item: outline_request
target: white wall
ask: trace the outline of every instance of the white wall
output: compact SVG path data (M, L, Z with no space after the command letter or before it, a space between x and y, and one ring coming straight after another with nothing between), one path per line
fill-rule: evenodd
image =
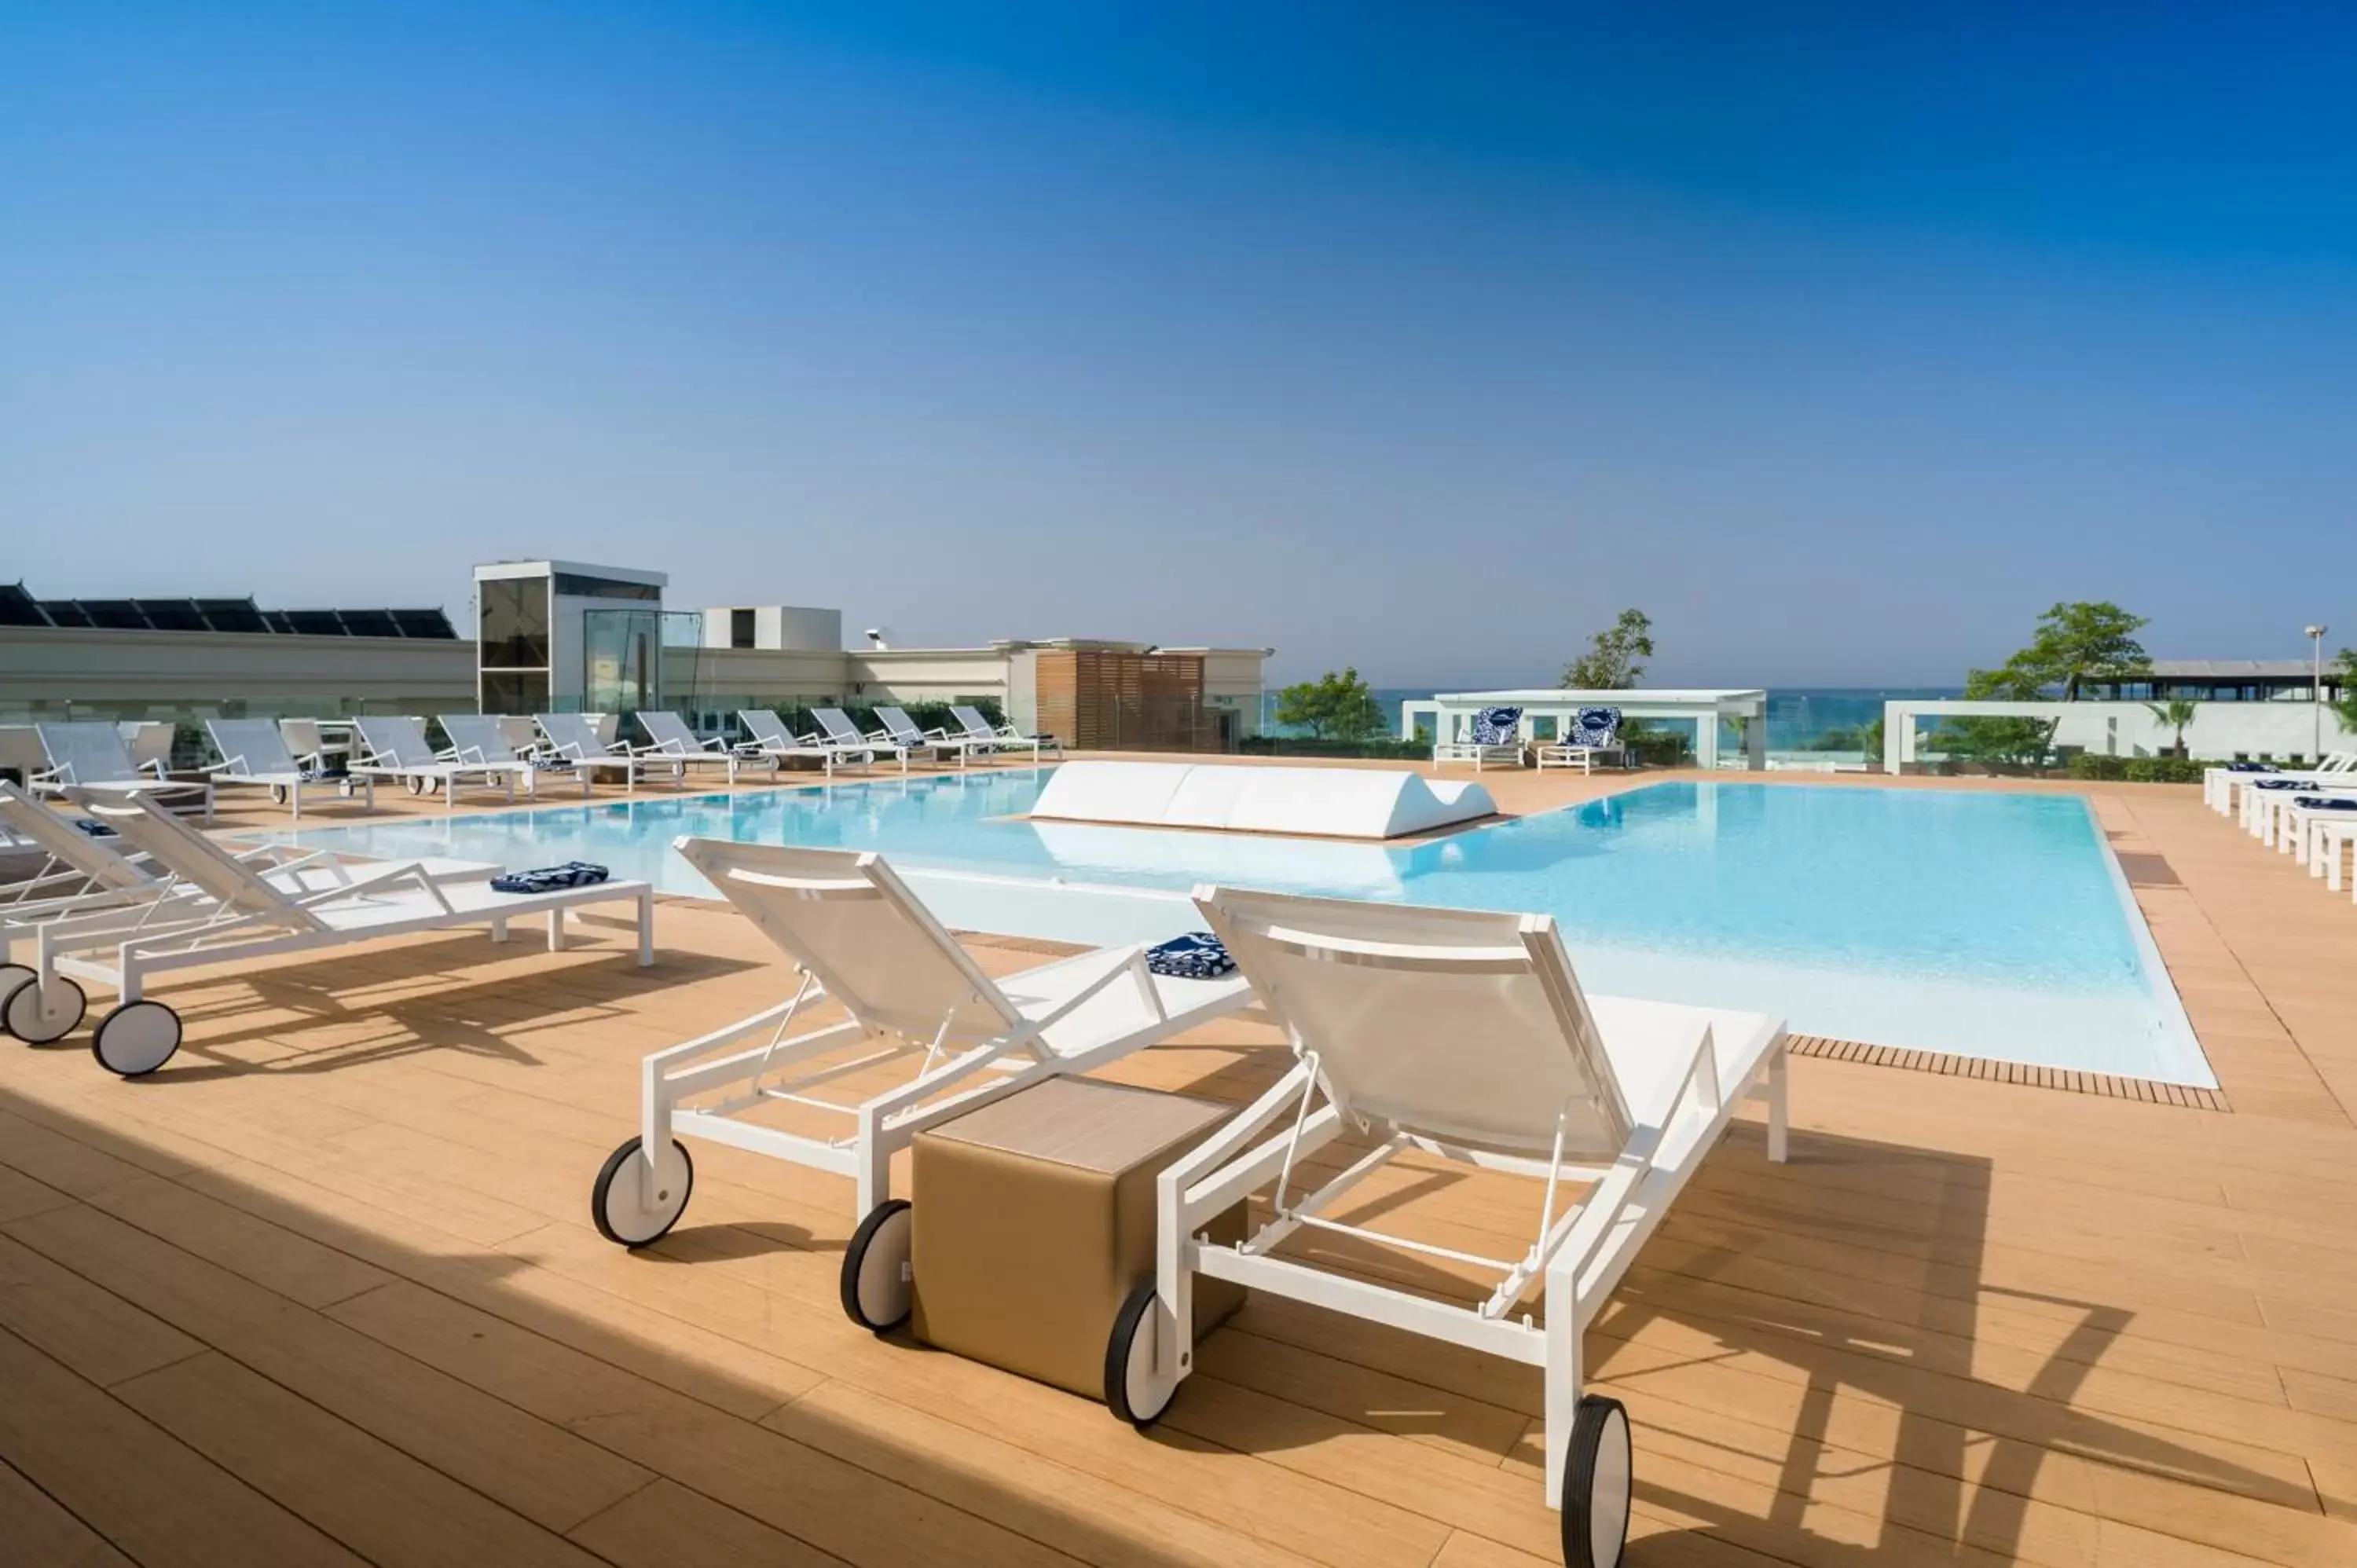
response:
M2053 744L2104 755L2147 757L2172 754L2176 732L2138 702L1998 703L1952 701L1890 701L1885 709L1885 766L1890 769L1917 758L1919 731L1927 736L1943 717L2037 717L2058 721ZM2189 754L2196 759L2223 761L2237 757L2317 755L2317 709L2305 702L2205 702L2195 703L2196 716L2184 733ZM2321 710L2323 751L2357 746L2357 740L2330 707Z

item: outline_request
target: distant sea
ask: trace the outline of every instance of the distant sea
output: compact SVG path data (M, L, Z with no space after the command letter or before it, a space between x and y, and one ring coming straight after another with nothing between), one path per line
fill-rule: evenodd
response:
M1770 752L1828 749L1827 737L1839 738L1840 732L1853 732L1882 717L1883 703L1888 700L1960 697L1960 686L1881 688L1813 687L1769 688L1767 747ZM1383 712L1391 733L1397 734L1404 702L1430 699L1438 688L1376 688L1373 694ZM1269 691L1263 700L1263 731L1279 734L1298 733L1274 721L1277 693ZM1450 691L1479 690L1485 688L1454 685Z

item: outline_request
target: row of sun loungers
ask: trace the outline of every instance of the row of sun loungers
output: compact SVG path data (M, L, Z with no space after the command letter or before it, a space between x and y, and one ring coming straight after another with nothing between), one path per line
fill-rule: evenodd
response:
M317 720L210 719L204 727L220 759L191 777L173 778L161 757L135 762L119 726L110 722L41 723L34 726L48 764L27 780L35 793L53 798L74 789L111 798L150 797L213 819L218 785L261 787L298 821L312 798L353 799L371 808L378 784L399 785L416 796L436 791L454 808L462 791L489 793L512 804L520 784L529 799L545 776L576 783L585 797L599 779L615 778L630 789L651 776L684 783L693 773L719 774L733 785L747 768L765 765L773 772L789 761L817 760L830 776L840 767L892 759L906 772L911 757L958 762L1025 751L1036 762L1058 743L990 722L970 704L952 708L956 728L922 729L898 705L877 709L883 728L866 733L841 708L817 708L818 733L795 736L772 711L746 709L737 715L751 739L737 745L696 736L676 713L648 711L635 714L646 742L608 742L590 714L548 713L531 720L540 738L520 750L498 715L442 714L448 746L434 746L417 718L382 716L354 719L352 741L333 768Z
M2352 881L2346 869L2357 848L2357 751L2326 755L2313 769L2282 770L2262 765L2244 764L2204 770L2204 802L2222 815L2236 817L2241 826L2264 845L2297 858L2313 877L2324 880L2331 892L2342 892Z

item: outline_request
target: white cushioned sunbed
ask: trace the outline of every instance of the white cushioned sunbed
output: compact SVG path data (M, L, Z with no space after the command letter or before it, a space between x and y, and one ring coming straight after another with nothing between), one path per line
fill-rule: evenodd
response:
M1460 780L1431 780L1405 770L1080 761L1063 764L1051 775L1029 814L1038 819L1383 840L1493 815L1495 803L1481 785Z

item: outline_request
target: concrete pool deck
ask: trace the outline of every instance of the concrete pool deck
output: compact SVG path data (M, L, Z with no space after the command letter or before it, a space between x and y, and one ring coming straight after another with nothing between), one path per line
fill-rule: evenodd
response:
M0 1531L33 1563L1184 1563L1501 1568L1555 1560L1536 1474L1536 1374L1280 1303L1255 1303L1204 1345L1202 1367L1153 1435L1135 1435L1089 1402L848 1325L834 1299L845 1204L837 1180L699 1144L697 1197L679 1231L643 1256L602 1242L587 1215L590 1176L633 1124L640 1056L784 995L785 966L733 911L674 899L658 914L658 966L640 972L607 925L564 954L458 934L191 978L158 990L188 1015L188 1046L153 1082L107 1078L85 1044L0 1055ZM2348 1564L2357 1554L2357 910L2201 808L2194 788L2071 785L2093 799L2233 1109L2207 1110L1817 1058L1793 1062L1793 1163L1768 1166L1752 1121L1716 1153L1588 1337L1595 1384L1629 1402L1636 1431L1635 1564ZM1410 1165L1364 1198L1383 1229L1513 1247L1530 1203L1522 1183ZM1282 1046L1262 1026L1225 1021L1132 1059L1108 1077L1238 1100L1276 1072ZM1506 811L1531 811L1669 776L1483 774ZM1023 943L974 942L985 968L1030 962ZM1990 786L1794 777L1864 789Z

